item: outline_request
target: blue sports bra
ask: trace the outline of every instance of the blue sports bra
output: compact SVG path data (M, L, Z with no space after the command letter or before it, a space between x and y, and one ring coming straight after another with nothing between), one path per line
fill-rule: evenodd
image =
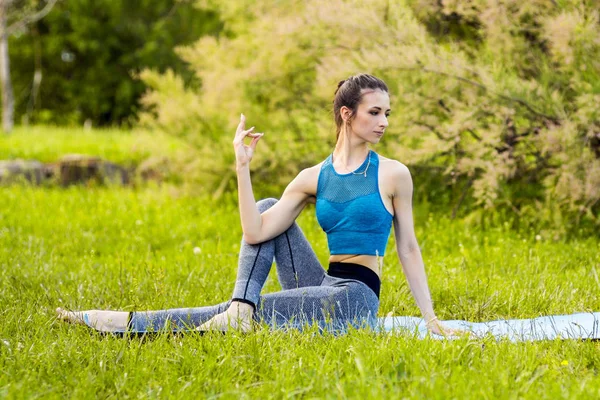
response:
M379 156L371 149L363 164L352 173L344 174L338 174L333 167L331 154L322 164L319 176L316 197L316 214L318 222L327 235L330 254L376 255L383 256L389 236L393 217L385 207L379 191L378 178Z

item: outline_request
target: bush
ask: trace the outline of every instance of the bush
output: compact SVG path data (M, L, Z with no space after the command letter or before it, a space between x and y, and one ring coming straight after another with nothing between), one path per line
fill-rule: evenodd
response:
M219 10L227 35L218 38L206 37L177 51L203 82L202 90L186 88L181 78L172 73L143 72L141 78L153 89L143 100L151 111L144 115L143 124L186 138L201 151L203 178L210 190L234 186L233 155L230 142L241 110L248 116L249 124L266 133L254 162L256 182L266 182L280 189L302 168L317 163L332 151L335 138L331 104L337 81L362 70L386 79L393 95L390 127L377 151L395 158L420 171L443 171L445 183L453 190L452 202L457 206L464 201L483 210L493 207L510 209L524 216L543 205L573 221L586 221L600 226L600 120L596 105L600 103L600 38L598 10L591 3L506 0L492 4L483 0L438 2L433 0L407 1L283 1L275 3L264 1L222 3L206 0L201 5ZM439 182L434 176L424 181Z

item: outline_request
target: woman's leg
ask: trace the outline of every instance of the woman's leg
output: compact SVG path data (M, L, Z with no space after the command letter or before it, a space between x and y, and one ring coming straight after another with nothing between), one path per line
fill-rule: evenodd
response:
M239 257L237 275L231 303L228 309L218 314L199 327L200 330L225 330L231 327L247 330L251 328L252 316L260 298L260 294L268 276L274 259L277 261L277 271L282 287L288 289L312 285L316 286L320 284L326 275L315 254L297 224L295 222L290 228L276 238L254 245L249 244L242 240ZM263 213L276 203L277 199L264 199L257 203L258 211Z
M309 243L298 225L294 222L290 228L275 238L259 244L252 245L242 241L240 250L236 282L232 299L256 305L263 287L270 271L275 258L278 277L281 285L284 290L308 286L316 286L320 285L326 274ZM263 213L275 204L278 200L270 198L261 200L257 203L258 210Z
M131 313L131 318L128 331L133 332L147 332L170 331L176 332L181 331L189 331L194 329L219 314L225 312L228 308L231 302L224 302L219 304L210 306L189 308L183 308L153 311L135 312Z
M310 286L266 294L259 297L257 308L252 318L257 322L264 323L273 329L284 328L301 328L306 325L316 324L322 329L330 329L343 332L348 326L360 327L375 326L379 300L373 291L364 284L356 281L326 276L320 286ZM128 332L186 331L201 325L201 330L218 329L210 324L202 325L215 316L224 315L232 302L225 302L214 306L175 309L158 311L132 312ZM228 316L227 324L223 329L239 324L234 314ZM236 326L244 330L249 329L249 324Z
M323 282L326 273L298 225L294 223L287 231L272 240L256 245L251 245L242 241L239 258L237 276L233 296L234 302L226 302L213 306L152 311L131 313L115 311L102 311L96 310L72 312L57 310L60 318L70 322L86 324L102 331L123 331L128 328L135 332L156 331L172 324L175 330L182 330L190 326L196 326L205 323L203 329L225 329L231 325L249 329L249 324L252 317L252 309L245 308L237 302L250 303L254 308L259 300L261 291L268 276L274 259L276 260L278 278L284 290L319 285ZM256 204L261 213L273 206L278 201L275 199L263 199ZM235 321L243 318L241 325Z
M379 300L376 294L365 284L357 281L326 276L321 286L311 286L262 295L254 318L259 322L265 323L272 328L301 328L306 325L317 325L322 329L332 329L336 331L343 331L349 326L360 327L375 326L379 304Z
M283 290L312 286L319 286L327 274L317 257L315 253L298 224L294 222L291 227L282 234L273 239L274 243L274 256L278 278Z
M326 274L299 226L295 222L287 231L273 239L260 244L252 245L242 241L239 256L237 276L232 298L243 303L251 303L253 308L259 303L261 292L275 259L277 267L277 272L282 288L286 290L310 286L319 286L323 281ZM226 329L231 326L249 330L252 317L252 309L238 308L243 306L234 301L213 306L133 313L130 326L131 331L143 332L162 329L185 330L185 328L200 326L202 330L209 329ZM263 213L278 201L271 198L260 200L257 204L259 212Z
M59 319L72 323L86 325L101 332L122 333L127 332L138 333L166 331L174 331L172 332L191 330L218 314L224 312L229 306L230 301L216 305L203 307L160 310L153 311L131 312L103 310L69 311L58 308L57 313Z

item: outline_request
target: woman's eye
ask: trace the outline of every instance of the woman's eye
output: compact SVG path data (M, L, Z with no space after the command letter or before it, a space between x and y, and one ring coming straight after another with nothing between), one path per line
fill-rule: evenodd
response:
M379 113L376 111L371 111L370 114L372 115L376 115Z

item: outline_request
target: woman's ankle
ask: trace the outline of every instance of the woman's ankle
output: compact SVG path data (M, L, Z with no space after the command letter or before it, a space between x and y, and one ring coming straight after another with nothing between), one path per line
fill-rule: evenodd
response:
M246 320L252 318L254 312L254 308L255 308L253 304L249 304L249 302L245 302L235 299L231 301L226 313L232 317L241 319Z

